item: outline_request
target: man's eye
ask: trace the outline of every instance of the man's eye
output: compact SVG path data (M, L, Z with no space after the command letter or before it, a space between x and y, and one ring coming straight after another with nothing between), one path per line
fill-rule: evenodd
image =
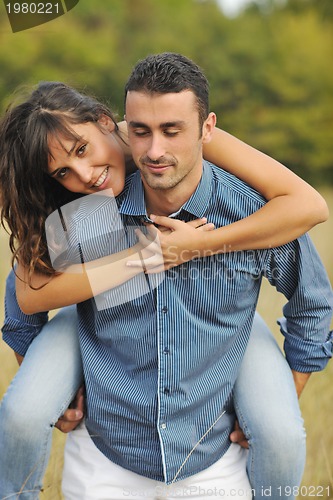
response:
M170 130L166 130L165 129L164 134L169 137L173 137L177 135L179 132L179 130L176 130L172 129Z
M148 135L148 131L144 129L137 129L139 130L134 130L133 132L135 136L139 137L143 137L147 135Z

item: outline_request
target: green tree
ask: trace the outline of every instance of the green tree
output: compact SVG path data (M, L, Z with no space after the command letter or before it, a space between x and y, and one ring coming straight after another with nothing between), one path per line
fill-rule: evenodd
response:
M294 0L284 3L280 0L259 1L235 19L228 19L222 13L215 0L167 0L94 0L94 2L80 2L77 7L64 16L38 28L12 34L5 15L0 17L0 111L11 101L14 89L18 86L30 86L41 80L62 80L110 102L121 118L123 111L123 87L128 75L136 61L153 52L170 51L180 52L194 59L204 69L211 83L211 107L217 113L220 126L280 160L313 183L333 182L332 146L333 73L329 70L332 57L331 1Z

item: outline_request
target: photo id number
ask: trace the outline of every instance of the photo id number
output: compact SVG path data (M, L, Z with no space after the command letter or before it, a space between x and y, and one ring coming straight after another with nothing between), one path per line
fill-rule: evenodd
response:
M61 10L58 2L54 3L44 3L40 2L34 3L21 2L23 3L16 2L11 3L6 4L8 14L50 14L54 15L55 14L60 14Z

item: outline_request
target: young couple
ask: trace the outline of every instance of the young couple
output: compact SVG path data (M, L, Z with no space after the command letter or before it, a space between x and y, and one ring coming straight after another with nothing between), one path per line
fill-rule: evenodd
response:
M19 496L23 499L37 499L49 453L52 427L63 413L58 425L68 430L82 418L79 411L66 409L84 379L86 394L85 426L71 434L66 446L63 486L65 499L137 498L140 491L149 491L150 498L189 496L204 499L212 488L233 492L244 498L261 498L269 487L273 498L280 498L285 486L299 486L305 458L305 436L297 400L310 373L323 369L332 353L332 335L329 331L332 307L332 293L326 273L307 235L294 239L327 216L326 207L320 196L283 166L215 127L215 116L208 108L208 82L197 65L182 55L166 53L146 58L135 67L126 85L125 113L131 154L139 170L125 179L125 163L128 156L126 128L117 126L108 108L60 83L41 83L26 101L8 110L0 125L0 171L2 220L9 226L18 279L12 271L7 280L4 339L24 360L0 406L0 498ZM261 318L254 312L263 275L288 299L280 325L285 338L286 361ZM52 212L65 213L68 206L76 206L67 235L67 266L61 274L53 269L46 238L45 221ZM154 285L154 275L142 272L154 266L148 237L158 234L166 271ZM229 440L242 440L240 430L233 433L236 415L249 443L249 452ZM116 198L90 206L87 195L101 196L111 188ZM128 229L143 226L143 221L160 227L146 236ZM67 306L47 323L47 310L78 303L77 309ZM69 259L83 249L84 263ZM216 230L198 228L206 221L215 225ZM202 156L228 170L231 174L203 160ZM118 295L128 293L126 302L117 301ZM104 300L105 305L97 308L97 298Z

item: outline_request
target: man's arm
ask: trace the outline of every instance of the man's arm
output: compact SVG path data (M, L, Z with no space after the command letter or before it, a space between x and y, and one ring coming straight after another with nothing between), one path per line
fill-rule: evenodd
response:
M19 365L20 366L22 364L24 357L22 356L16 352L14 352L16 358Z
M2 333L3 339L14 351L20 365L31 343L40 332L48 320L48 313L44 312L32 315L27 315L22 312L17 301L15 283L16 278L13 270L11 270L6 280L5 297L5 314L4 323L2 327Z
M16 299L15 284L15 275L12 269L7 278L5 296L5 320L2 329L4 341L13 349L19 365L21 365L32 341L40 332L48 319L47 313L42 313L30 315L25 315L21 310ZM84 402L83 387L78 392L71 406L58 421L55 425L59 430L66 433L76 428L78 424L82 421L84 414Z
M304 236L282 247L270 250L270 259L266 275L271 284L280 292L284 294L288 301L283 308L283 317L279 319L280 329L285 338L284 345L287 360L292 370L298 395L300 395L311 372L323 370L331 357L333 352L333 333L330 329L332 320L333 296L331 285L321 260L308 235Z
M311 375L311 373L306 373L298 372L294 370L292 370L294 381L298 398L300 398L302 392L305 386Z

